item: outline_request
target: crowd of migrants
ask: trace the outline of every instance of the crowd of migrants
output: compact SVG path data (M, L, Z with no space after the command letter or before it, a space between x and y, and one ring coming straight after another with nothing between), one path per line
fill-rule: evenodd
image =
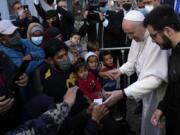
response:
M81 11L83 24L78 28L75 27L76 18L74 13L68 10L68 0L44 0L49 9L44 9L40 0L34 0L34 5L39 17L32 16L28 6L16 1L12 4L12 8L17 18L12 21L1 18L0 23L0 135L109 135L135 135L126 119L126 103L127 99L134 99L141 105L141 124L140 135L179 135L180 121L180 94L179 90L180 82L179 62L180 30L180 21L178 13L180 13L180 1L171 1L171 5L166 5L159 0L144 0L140 3L134 0L124 0L114 1L113 6L106 0L102 0L96 1L90 0L86 2L87 6ZM127 61L123 61L121 51L100 50L103 48L116 48L119 47L130 47L129 51L124 54L128 56ZM134 74L138 75L134 82L128 86L122 84L121 78L125 76L130 76ZM72 5L77 8L81 7L78 0L74 0Z

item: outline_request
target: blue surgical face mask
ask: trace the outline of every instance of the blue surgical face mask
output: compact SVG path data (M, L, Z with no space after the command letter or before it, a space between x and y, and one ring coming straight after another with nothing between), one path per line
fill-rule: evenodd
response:
M100 12L105 13L108 11L108 6L107 5L103 7L98 8L100 9Z
M31 37L31 41L37 46L40 46L43 40L43 36L38 36L40 37Z

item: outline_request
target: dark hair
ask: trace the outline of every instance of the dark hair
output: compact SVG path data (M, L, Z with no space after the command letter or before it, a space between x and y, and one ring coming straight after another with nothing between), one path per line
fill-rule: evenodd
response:
M18 1L13 2L12 7L13 9L16 4L21 4L21 2L17 0Z
M100 54L100 60L103 61L104 61L104 57L108 55L112 55L110 51L102 51Z
M79 35L81 37L80 33L78 32L74 32L72 33L71 33L70 37L73 37L75 35Z
M157 7L148 14L147 15L145 18L144 22L144 26L147 27L148 25L152 26L154 30L161 31L166 27L170 27L176 31L180 31L180 21L179 16L175 13L174 9L167 5L162 5Z
M63 50L68 51L68 49L64 42L61 41L55 38L51 39L44 45L45 56L46 58L50 57L54 57L57 53L58 51Z
M67 0L58 0L56 1L57 5L60 1L66 1L67 3Z
M85 62L81 62L76 64L73 66L73 71L76 75L77 73L80 69L84 68L88 69L88 67L86 63Z
M45 14L45 16L46 20L51 18L54 17L58 17L58 12L55 10L48 10Z
M88 53L90 51L94 52L95 51L99 51L99 43L96 41L88 41L87 46Z

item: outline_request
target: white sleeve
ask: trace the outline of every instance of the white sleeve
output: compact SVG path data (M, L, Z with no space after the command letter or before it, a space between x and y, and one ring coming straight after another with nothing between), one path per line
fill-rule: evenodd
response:
M128 98L129 96L130 98L132 97L137 100L141 99L143 96L149 93L157 88L162 84L163 80L155 76L149 76L141 80L137 81L126 88L125 87L124 91Z
M126 76L131 76L135 71L135 64L139 48L139 45L137 45L136 41L133 40L131 44L131 46L128 54L128 58L127 62L122 65L119 69L122 73L128 75Z
M128 75L126 76L131 76L135 71L134 67L134 63L128 62L126 62L126 63L122 65L119 69L122 73Z

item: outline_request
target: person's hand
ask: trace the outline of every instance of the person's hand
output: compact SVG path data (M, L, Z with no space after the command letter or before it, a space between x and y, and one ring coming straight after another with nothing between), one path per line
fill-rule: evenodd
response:
M156 109L154 113L151 118L151 122L153 126L161 128L165 127L164 126L160 121L161 117L162 119L163 113L160 109Z
M92 111L94 107L96 104L93 102L92 102L87 109L87 112L90 116L92 113Z
M28 10L26 10L27 14L27 17L31 22L33 18L30 11Z
M112 74L110 75L114 78L112 79L117 79L119 77L123 74L119 69L114 69L116 70L107 71L110 73L108 74Z
M66 93L64 97L64 100L63 101L67 103L70 107L72 107L75 101L76 97L77 90L80 88L76 86L73 87L69 88Z
M14 102L14 98L9 98L5 99L6 97L5 96L1 96L0 99L0 114L2 114L9 110L9 108L10 110Z
M25 73L18 78L20 79L14 82L17 84L17 85L22 87L27 85L29 80L29 78L26 73Z
M98 124L99 122L103 117L109 113L109 111L107 107L105 105L101 104L102 105L96 105L93 107L91 115L91 119L97 122Z
M98 91L99 92L95 92L95 95L99 98L103 98L103 96L102 92Z
M31 54L29 54L25 55L22 59L23 60L32 60L32 58Z
M99 76L106 79L108 78L112 80L114 80L114 76L110 71L102 72L103 71L99 72Z
M23 19L27 18L27 11L23 9L20 11L19 11L18 15L19 13L19 19L21 20L25 20Z
M102 103L109 107L110 106L114 105L116 103L123 98L123 94L122 90L117 90L110 92L106 92L106 95L109 97Z
M34 4L37 5L39 5L40 1L38 0L34 0Z
M83 18L86 19L87 19L87 17L89 13L87 10L86 10L83 15Z

